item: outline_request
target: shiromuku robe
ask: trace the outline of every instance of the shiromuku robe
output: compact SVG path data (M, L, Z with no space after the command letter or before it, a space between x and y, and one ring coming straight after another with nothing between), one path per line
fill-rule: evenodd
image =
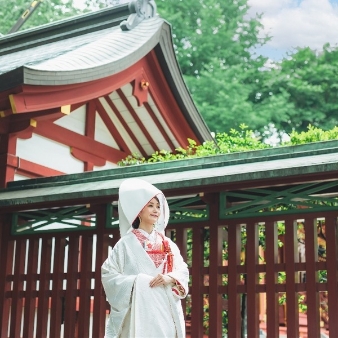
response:
M187 266L182 257L176 244L166 237L170 245L173 256L173 271L168 274L178 282L184 292L180 294L174 292L171 285L159 286L151 288L148 283L157 275L163 272L163 263L156 268L154 263L133 233L129 232L120 239L102 266L102 281L108 301L111 307L111 312L106 325L106 333L105 338L125 337L164 338L185 338L185 323L180 299L184 298L188 291L188 280L189 276Z

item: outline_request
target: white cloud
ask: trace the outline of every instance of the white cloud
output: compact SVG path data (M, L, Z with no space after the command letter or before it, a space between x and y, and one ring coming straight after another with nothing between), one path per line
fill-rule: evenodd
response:
M321 49L324 44L328 42L332 45L338 44L338 10L337 5L333 4L333 0L295 0L249 0L248 3L251 7L249 14L263 13L262 23L264 27L263 33L272 36L271 41L266 46L274 49L287 50L291 51L294 47L304 47L308 46L314 49Z

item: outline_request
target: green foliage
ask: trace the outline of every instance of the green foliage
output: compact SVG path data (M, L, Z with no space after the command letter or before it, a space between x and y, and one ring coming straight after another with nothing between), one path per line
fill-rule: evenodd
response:
M165 150L157 151L147 159L135 153L118 162L118 166L125 166L139 164L170 161L182 159L216 155L244 151L262 149L270 147L269 145L264 143L254 135L253 131L249 130L245 124L241 124L239 130L231 129L229 133L220 133L216 134L215 141L207 141L200 145L198 145L193 139L188 139L188 146L185 148L177 148L174 154Z
M256 56L254 52L256 47L265 44L269 37L259 37L259 32L262 27L260 14L251 19L247 14L249 8L247 0L240 0L236 1L228 0L219 1L215 0L209 0L189 1L164 0L157 1L159 13L173 25L173 39L177 55L184 77L196 103L211 130L215 132L228 132L241 121L255 128L257 124L267 124L266 118L258 112L253 110L253 104L248 100L262 75L260 71L267 59L260 56Z
M299 132L293 131L291 132L290 136L290 140L289 142L285 142L284 145L295 145L308 143L313 142L326 141L331 140L338 139L338 128L336 125L333 129L325 131L319 128L309 125L306 132L304 131Z
M254 102L256 109L261 111L266 117L268 121L272 122L278 130L283 130L290 134L293 130L301 131L305 131L309 123L315 127L321 126L324 130L330 129L337 125L338 119L338 101L337 82L336 80L338 72L338 49L325 44L321 53L314 51L307 47L298 49L280 62L277 66L264 73L264 81L262 82Z
M66 18L81 13L80 9L74 7L74 3L73 0L54 0L50 1L43 1L31 15L20 29L21 30L34 27ZM29 8L32 1L22 0L9 1L7 0L0 0L0 33L6 35L25 11Z

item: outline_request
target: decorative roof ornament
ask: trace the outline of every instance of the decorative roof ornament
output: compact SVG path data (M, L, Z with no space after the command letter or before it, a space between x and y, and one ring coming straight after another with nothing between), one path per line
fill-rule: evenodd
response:
M154 17L157 15L157 8L154 0L133 0L135 1L130 1L128 6L131 14L129 15L128 19L121 22L120 26L123 31L131 30L144 20L147 19Z

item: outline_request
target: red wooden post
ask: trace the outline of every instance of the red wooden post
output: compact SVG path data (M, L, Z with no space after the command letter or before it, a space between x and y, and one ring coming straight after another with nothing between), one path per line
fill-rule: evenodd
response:
M27 261L26 287L25 298L23 332L23 338L33 338L34 330L36 303L36 297L34 294L36 290L37 283L36 282L36 278L38 262L38 258L39 238L31 238L29 241L29 245Z
M48 313L49 297L49 280L51 259L51 239L43 236L41 247L40 267L39 282L38 301L37 318L38 318L37 323L36 335L39 337L43 337L47 336Z
M103 337L105 331L106 309L106 298L104 293L102 284L101 279L101 267L105 259L107 258L108 250L109 237L105 233L105 229L107 218L107 209L106 205L101 205L97 207L96 216L97 233L96 252L96 257L94 277L95 281L94 298L94 307L93 312L94 314L93 319L92 336Z
M248 223L246 227L247 234L246 253L246 267L247 275L246 279L247 299L247 336L254 338L259 338L259 296L256 291L256 287L259 280L256 271L259 256L258 253L259 240L258 235L258 225L255 223Z
M240 277L237 271L238 266L240 266L241 240L241 224L236 224L230 223L228 227L228 309L229 307L228 316L228 337L237 338L241 338L241 314L240 299L240 295L237 290L237 286L239 285L240 281Z
M275 266L278 262L278 230L276 222L266 222L265 226L266 244L265 261L266 259L266 304L267 326L267 337L279 337L279 313L278 311L279 307L278 298L278 294L276 291L276 285L278 281L278 274L276 271Z
M297 289L296 291L297 275L298 274L295 270L295 263L299 261L298 257L297 226L297 222L292 220L285 220L285 250L286 272L286 291L287 333L288 337L299 337L299 317L298 298Z
M319 294L317 290L318 276L318 272L316 268L316 263L318 260L318 252L317 229L317 222L312 218L308 216L305 219L304 225L305 229L305 246L306 268L306 292L307 314L307 318L308 338L315 338L320 337L320 329Z
M187 244L186 246L187 240L187 231L182 225L178 225L176 228L176 240L175 242L179 248L184 261L186 262L187 256ZM186 299L184 299L180 302L182 303L184 318L186 318Z
M77 286L78 265L79 247L79 239L78 235L71 234L69 237L68 250L67 278L67 282L65 298L65 309L64 332L64 337L75 337L76 315L76 308Z
M338 337L338 322L337 318L338 308L338 288L337 284L338 276L338 241L337 220L337 216L333 217L327 217L325 221L326 223L326 245L327 267L327 280L328 300L328 304L329 326L330 337Z
M80 283L79 288L80 292L79 313L77 324L78 324L78 337L83 338L89 338L90 307L91 283L92 261L92 257L93 235L89 234L89 235L86 234L81 236L81 244L80 277Z
M62 308L63 281L65 250L66 242L65 238L59 236L55 238L54 251L53 271L52 290L51 295L50 330L50 338L58 338L62 335L60 334L61 330Z
M10 298L5 294L11 291L11 281L6 279L12 274L12 268L14 256L14 240L9 239L10 225L4 222L0 228L1 237L1 258L3 266L2 272L0 275L0 325L0 337L8 337L8 330L10 322L10 307L12 302Z
M219 292L219 286L221 286L222 280L222 276L219 272L219 268L222 264L222 260L223 228L218 226L219 204L218 194L209 197L212 202L210 204L210 247L209 270L209 337L222 337L222 296Z
M193 230L193 240L192 263L192 283L191 294L192 300L191 323L191 337L195 338L199 338L203 337L203 285L204 281L202 269L204 265L203 260L204 247L203 234L203 227L198 226L194 226L192 232Z
M23 306L23 298L19 295L23 289L23 278L25 265L26 245L26 239L17 238L16 243L15 250L14 273L13 277L12 300L11 310L10 325L10 337L20 337L21 325Z

